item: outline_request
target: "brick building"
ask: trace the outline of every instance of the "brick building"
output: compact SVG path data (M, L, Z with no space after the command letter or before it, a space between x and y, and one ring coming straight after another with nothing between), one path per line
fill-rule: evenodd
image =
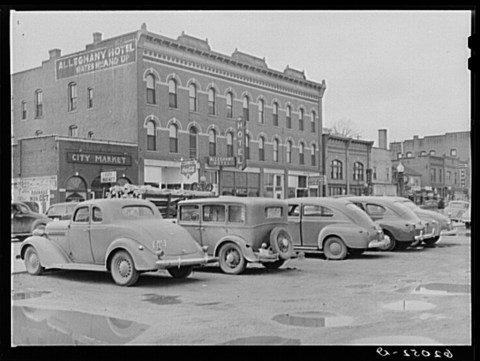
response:
M32 173L36 177L52 176L52 170L31 171L35 166L24 160L26 144L41 138L50 144L62 144L69 139L91 153L93 158L100 152L111 159L127 152L132 162L126 176L132 183L157 185L163 188L191 188L200 183L210 183L217 192L285 198L289 195L319 194L318 183L307 181L319 177L322 169L322 98L327 85L308 80L303 72L288 67L282 72L270 69L265 60L236 50L229 56L212 51L208 42L182 33L176 40L149 32L144 23L140 30L103 40L101 33L93 33L93 43L86 45L85 50L62 56L59 49L49 50L50 57L38 67L12 75L12 144L14 164L22 163L21 171L13 165L12 178L18 180ZM86 183L87 197L100 196L95 179L105 172L112 176L104 184L118 182L123 176L123 166L108 164L77 163L66 148L59 146L60 153L51 159L57 159L57 191L64 189L73 170L72 165L76 164L76 170ZM245 146L246 168L240 171L231 160L237 155L237 121L240 116L247 120ZM50 156L51 152L42 152L36 156ZM70 159L69 166L60 166L66 159Z

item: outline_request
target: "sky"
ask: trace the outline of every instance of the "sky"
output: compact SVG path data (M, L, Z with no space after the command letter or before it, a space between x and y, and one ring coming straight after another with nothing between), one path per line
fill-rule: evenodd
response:
M101 32L105 39L140 29L142 23L146 23L148 31L175 39L183 32L201 39L207 39L212 50L229 56L236 50L265 59L269 68L282 72L288 66L305 72L307 79L319 83L325 80L327 88L323 100L323 126L328 128L340 122L351 124L363 139L378 142L378 129L387 129L389 142L450 132L470 130L471 111L470 76L467 63L470 53L468 38L471 34L471 12L466 10L412 11L171 11L100 11L26 12L12 10L11 15L11 73L38 67L49 57L48 50L56 48L62 49L62 56L85 49L85 45L92 42L94 32Z

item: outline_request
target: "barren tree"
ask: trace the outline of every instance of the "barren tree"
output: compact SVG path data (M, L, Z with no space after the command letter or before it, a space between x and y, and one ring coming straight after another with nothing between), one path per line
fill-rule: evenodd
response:
M332 134L339 135L344 137L359 138L360 136L360 132L357 127L355 123L350 119L342 118L333 124L331 131Z

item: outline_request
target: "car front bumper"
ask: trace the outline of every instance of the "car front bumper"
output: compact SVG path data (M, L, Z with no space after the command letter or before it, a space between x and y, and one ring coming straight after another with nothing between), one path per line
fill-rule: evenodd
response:
M391 241L389 236L385 235L384 235L383 239L370 241L368 245L368 248L373 248L388 247Z
M435 237L435 229L432 229L432 232L427 234L424 234L423 231L420 231L420 234L415 236L414 239L416 241L423 241L425 239L431 238Z
M164 269L172 267L177 267L179 268L185 266L203 266L209 263L217 262L219 257L208 256L206 253L204 257L190 258L182 258L180 255L177 259L159 260L156 261L156 265L158 269Z

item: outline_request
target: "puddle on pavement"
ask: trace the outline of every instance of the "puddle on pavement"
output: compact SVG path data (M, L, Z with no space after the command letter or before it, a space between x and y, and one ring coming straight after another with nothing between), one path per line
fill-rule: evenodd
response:
M29 307L12 306L12 344L17 345L95 345L99 344L114 345L120 345L128 343L148 329L148 325L142 324L128 320L74 311L40 309Z
M352 317L337 315L333 313L325 312L307 311L309 312L302 312L291 314L281 314L273 317L273 320L282 324L293 326L310 327L338 327L347 326L353 323L353 319Z
M166 296L155 294L144 294L145 299L142 300L148 302L153 303L159 305L164 305L177 304L182 302L181 300L177 300L179 296Z
M417 287L411 292L415 294L430 295L463 295L470 294L470 290L471 286L467 284L460 284L438 283L431 283L427 284L422 284Z
M247 337L234 339L220 344L221 345L301 345L301 341L298 339L294 339L284 338L276 336L250 336L252 337Z
M12 300L22 300L27 299L40 297L46 294L52 293L48 291L33 291L31 292L21 292L12 294Z
M399 301L383 305L383 308L396 311L422 311L432 309L436 307L434 304L428 302L420 301L400 300L402 301Z
M401 335L395 336L383 336L368 338L364 338L353 340L352 343L354 345L376 345L374 346L383 345L439 345L440 343L433 339L425 337L419 336L405 336Z

